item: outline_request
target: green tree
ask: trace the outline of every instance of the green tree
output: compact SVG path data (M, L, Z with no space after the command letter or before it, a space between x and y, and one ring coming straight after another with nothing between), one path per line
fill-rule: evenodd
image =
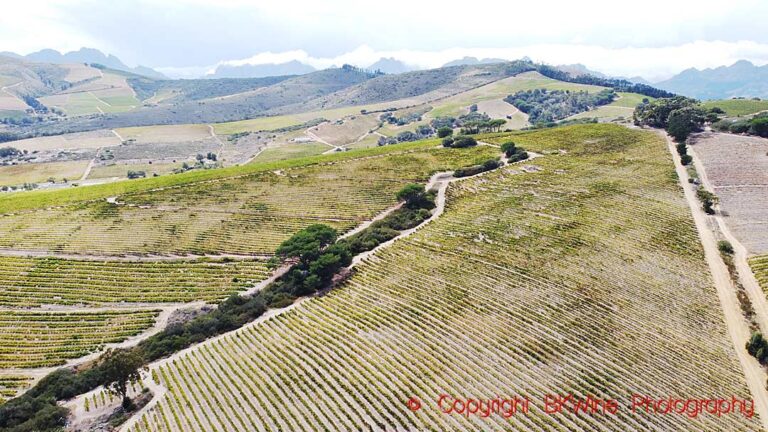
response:
M336 230L324 224L313 224L304 229L297 232L291 237L283 242L276 250L276 256L283 259L296 258L303 263L308 265L309 262L315 260L319 256L322 249L336 240L337 236Z
M449 127L445 126L447 127L441 127L437 130L437 134L438 138L443 138L451 136L453 133L453 129Z
M693 107L684 107L670 112L667 122L667 132L678 142L684 142L692 132L699 130L705 119L701 109Z
M422 208L430 208L434 207L434 203L429 195L426 191L424 186L420 184L416 184L412 183L405 186L396 194L396 198L400 201L404 202L405 207L413 209Z
M101 384L111 392L122 398L122 405L124 409L128 410L132 407L132 403L128 395L128 386L131 381L136 381L140 379L140 370L145 367L144 359L139 355L137 350L115 349L110 349L100 357L99 366L101 373Z

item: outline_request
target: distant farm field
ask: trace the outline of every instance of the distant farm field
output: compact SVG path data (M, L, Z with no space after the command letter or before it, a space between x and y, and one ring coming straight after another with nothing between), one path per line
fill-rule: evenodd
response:
M264 149L257 157L253 159L253 163L274 162L288 159L319 155L333 148L322 143L312 142L306 143L286 143Z
M138 143L154 143L177 142L191 141L209 138L211 137L211 131L208 125L200 124L189 124L185 125L168 125L120 128L114 131L125 140L134 140Z
M64 178L70 181L76 181L80 179L89 163L89 161L70 161L66 162L29 163L7 166L0 166L0 185L20 185L24 183L40 183L45 182L50 178L54 178L57 182L61 182Z
M742 116L768 110L768 100L736 99L729 99L727 100L717 100L707 101L702 104L705 108L719 107L725 111L728 116Z
M105 130L97 131L40 137L14 141L9 145L20 150L28 150L29 152L61 149L65 150L82 149L93 149L105 147L111 147L120 145L121 141L112 132Z
M149 178L154 174L161 175L172 173L174 169L182 167L180 163L175 164L171 163L155 163L151 164L145 163L117 162L107 165L95 165L89 174L88 179L108 178L119 177L123 178L127 177L128 171L144 171Z

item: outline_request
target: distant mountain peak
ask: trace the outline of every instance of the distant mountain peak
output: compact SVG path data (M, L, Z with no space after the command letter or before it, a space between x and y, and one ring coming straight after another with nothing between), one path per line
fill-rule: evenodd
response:
M255 64L231 65L223 64L218 66L212 74L206 76L206 78L260 78L272 76L303 75L316 71L316 69L310 65L294 60L277 64L272 63L266 64Z
M746 60L739 60L729 66L723 66L699 70L695 68L690 68L683 71L669 79L655 84L657 87L687 96L699 99L726 99L734 97L759 97L764 98L768 97L768 67L759 67Z
M168 79L164 75L148 67L143 66L139 66L132 68L126 65L117 57L111 54L106 54L99 50L94 48L83 47L78 50L62 53L56 50L47 48L23 56L13 53L6 53L7 56L21 58L32 62L60 64L77 63L100 64L112 69L133 73L157 79Z
M407 72L413 70L413 69L401 61L396 59L393 57L386 58L382 57L376 62L367 67L367 69L374 70L378 70L385 73L390 74L395 74Z

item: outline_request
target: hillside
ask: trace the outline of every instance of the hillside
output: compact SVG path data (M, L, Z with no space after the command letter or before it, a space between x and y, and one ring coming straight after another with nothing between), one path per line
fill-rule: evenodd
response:
M132 423L131 431L226 430L258 429L269 430L499 430L696 430L725 431L758 429L757 419L744 416L621 415L544 414L540 400L553 389L617 400L624 407L632 394L729 394L742 399L750 394L729 338L688 207L672 173L672 162L664 142L652 134L610 126L584 126L511 136L518 142L544 157L449 185L445 212L426 226L366 259L349 279L328 294L306 300L255 323L152 365L153 384L164 396ZM469 397L491 399L497 395L531 397L531 411L510 416L446 415L440 412ZM450 397L444 405L438 405L441 393Z

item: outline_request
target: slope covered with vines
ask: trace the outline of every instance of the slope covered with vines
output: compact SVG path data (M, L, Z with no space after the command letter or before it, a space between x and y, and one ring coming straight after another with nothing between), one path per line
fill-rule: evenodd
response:
M545 155L520 166L511 166L451 185L445 213L438 219L365 260L350 279L326 296L305 301L289 311L209 342L153 366L153 377L169 391L132 426L132 431L282 430L303 431L326 430L527 430L669 430L748 431L758 429L757 418L740 415L665 415L628 412L626 405L633 392L655 398L682 397L751 397L727 334L718 301L689 210L680 192L667 146L654 135L609 125L586 125L514 135L513 139L522 147ZM531 397L530 412L508 418L442 414L436 403L443 392L455 398ZM547 392L617 399L625 407L615 415L545 414L539 401ZM414 396L423 402L420 411L409 411L405 402Z

